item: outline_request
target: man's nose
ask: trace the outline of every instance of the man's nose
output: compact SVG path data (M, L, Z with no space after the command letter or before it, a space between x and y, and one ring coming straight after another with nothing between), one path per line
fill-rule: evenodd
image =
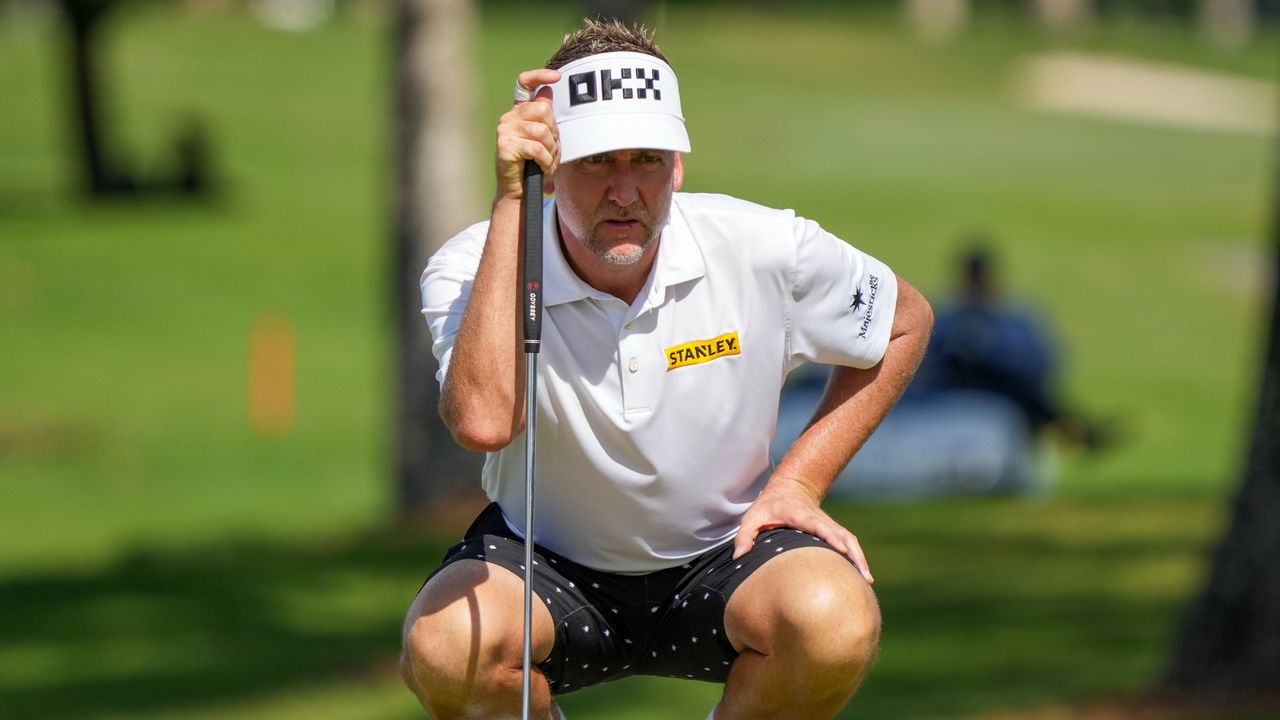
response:
M634 173L630 167L622 167L611 173L608 196L611 201L621 207L626 207L636 202L639 198L638 187Z

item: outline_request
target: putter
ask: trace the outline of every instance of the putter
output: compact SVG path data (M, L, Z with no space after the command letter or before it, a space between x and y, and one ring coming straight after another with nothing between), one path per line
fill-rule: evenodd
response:
M523 341L526 360L526 417L525 440L526 449L525 488L523 633L522 696L522 720L529 720L530 709L532 633L532 609L534 514L534 466L535 460L537 355L539 351L541 330L542 224L543 172L536 162L529 160L524 163L521 229L521 297L519 306L522 313Z

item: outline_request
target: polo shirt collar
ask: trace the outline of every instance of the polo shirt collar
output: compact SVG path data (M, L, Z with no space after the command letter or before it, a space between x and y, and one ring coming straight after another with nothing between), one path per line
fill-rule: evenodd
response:
M543 213L543 307L572 302L592 297L602 297L604 294L596 290L578 277L569 264L561 247L556 210L555 198L551 197L544 202Z
M679 203L673 198L670 215L663 229L654 268L642 294L647 295L651 302L660 303L667 287L698 279L705 275L704 259L680 210ZM590 286L575 273L565 257L561 246L554 196L544 203L543 232L544 239L543 256L543 272L544 306L568 303L592 297L612 297Z

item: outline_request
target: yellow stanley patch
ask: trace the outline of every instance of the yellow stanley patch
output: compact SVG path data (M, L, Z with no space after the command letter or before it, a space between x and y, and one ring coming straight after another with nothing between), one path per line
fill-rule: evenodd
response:
M741 354L738 332L731 332L711 339L694 341L671 347L665 350L668 361L668 371L681 367L704 363L722 357Z

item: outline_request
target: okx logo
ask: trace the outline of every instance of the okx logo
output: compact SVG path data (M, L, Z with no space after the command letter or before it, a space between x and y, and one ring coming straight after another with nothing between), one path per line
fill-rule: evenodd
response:
M658 68L647 70L642 68L623 68L618 71L618 77L614 77L614 70L610 69L574 74L569 77L570 97L570 105L574 106L593 102L619 99L647 99L651 92L653 100L661 100L661 91L657 84L660 78Z

